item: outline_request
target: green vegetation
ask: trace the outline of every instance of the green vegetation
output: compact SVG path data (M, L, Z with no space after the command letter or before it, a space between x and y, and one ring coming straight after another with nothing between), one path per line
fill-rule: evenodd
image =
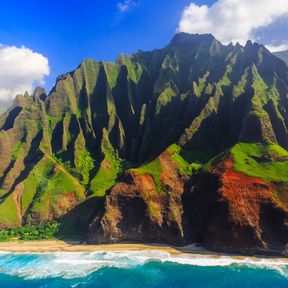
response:
M164 171L169 173L169 165L182 176L183 182L201 169L207 169L227 155L229 147L239 139L249 142L278 142L286 148L288 115L286 104L288 69L256 44L250 47L224 47L211 36L181 34L177 36L167 47L150 52L140 51L130 56L120 55L116 63L97 62L91 59L86 60L74 71L59 77L53 90L44 101L32 96L18 96L13 107L21 108L21 116L7 114L0 117L0 126L12 127L7 130L2 129L0 133L0 182L5 190L0 190L0 196L13 192L0 203L0 223L5 227L13 227L59 219L68 212L79 214L90 219L85 208L79 208L89 196L88 202L103 205L105 193L115 185L118 175L127 169L153 177L157 190L151 198L146 199L152 216L159 219L162 211L156 200L169 190L161 180ZM231 149L235 162L235 169L252 176L260 177L266 181L283 181L288 183L288 152L277 145L240 143ZM67 235L72 234L73 220L67 220ZM17 232L21 238L27 231ZM31 237L42 235L32 232ZM176 220L181 217L174 214Z
M149 201L147 202L150 215L154 218L158 220L161 220L162 217L161 212L160 204L153 201Z
M13 226L18 225L20 221L19 217L18 217L16 204L13 198L13 195L9 195L4 201L5 202L1 203L0 210L0 222L2 225ZM7 191L0 189L0 194L1 196L7 193Z
M209 82L207 85L207 89L206 90L205 87L207 80L208 76L209 78L210 73L208 70L203 76L202 78L198 78L198 84L194 82L193 83L193 90L196 96L200 97L202 94L204 90L204 88L206 91L204 92L208 94L208 95L212 94L213 88L213 84L212 86Z
M97 173L90 183L90 190L91 192L89 196L92 197L102 197L105 195L106 191L110 189L116 182L117 177L121 167L121 161L113 148L108 140L107 131L104 131L104 137L102 145L102 150L106 158L101 162L99 169Z
M126 66L128 71L128 74L130 78L134 83L138 83L140 79L143 72L143 67L138 63L133 63L132 59L123 54L121 54L118 58L118 63Z
M48 179L48 175L50 175L53 171L54 167L54 163L51 161L47 161L41 160L36 166L25 181L24 182L24 190L22 198L22 207L23 211L26 211L32 202L34 198L34 197L41 198L43 192L45 192L44 190L47 184Z
M168 86L159 96L157 100L156 111L156 115L160 114L161 110L161 108L166 106L166 105L172 101L173 97L177 96L177 94L171 87L171 85Z
M223 86L230 86L232 82L231 81L228 77L229 76L225 75L220 82L220 85Z
M105 163L101 163L101 165L96 175L91 182L90 187L90 189L92 193L89 197L101 197L105 196L106 191L110 189L116 182L116 179L118 174L118 170L109 163L111 162L106 162L104 159Z
M258 112L263 113L264 111L262 107L268 103L270 99L276 100L277 102L279 95L279 93L275 87L275 85L268 86L260 75L255 65L254 64L252 68L253 76L253 82L252 87L254 88L255 94L253 98L252 99L252 103L255 107Z
M82 62L80 67L76 72L75 77L77 80L80 90L84 82L85 84L85 88L87 92L88 96L92 94L95 88L97 80L98 74L99 76L100 63L98 63L93 59L87 59ZM84 75L84 80L83 77L83 73Z
M244 74L239 81L233 88L233 96L236 97L236 98L245 93L245 88L247 84L247 69L246 69Z
M52 222L35 226L26 226L14 228L10 228L10 229L0 231L0 241L7 241L16 239L21 240L45 240L52 239L56 237L59 231L59 227L60 225L57 221L52 221Z
M217 152L211 149L211 150L206 151L188 150L182 149L180 153L181 156L187 163L192 164L194 163L203 165L207 163L214 157L218 154Z
M75 155L75 161L76 169L77 173L81 175L81 181L80 181L82 185L87 186L89 182L89 175L90 171L94 168L94 162L92 157L91 156L91 155L87 149L83 149L83 150Z
M22 200L23 212L29 208L28 217L32 212L38 214L43 219L49 219L49 214L51 213L51 209L60 216L66 211L66 206L65 197L69 195L74 197L79 200L84 199L84 189L75 178L68 173L51 158L43 158L33 170L29 176L24 182L25 189L23 195Z
M53 117L49 115L47 115L48 123L48 129L50 136L52 135L53 131L55 128L58 122L60 122L62 120L62 116Z
M143 175L147 174L152 176L155 182L157 190L160 194L161 190L161 183L160 178L163 170L162 169L161 163L158 157L155 160L147 164L145 164L137 168L134 168L130 170L133 171L140 173L142 175Z
M179 168L179 173L182 174L190 176L201 168L204 162L200 161L201 157L203 158L200 151L200 154L199 152L200 159L198 158L197 160L198 153L196 152L197 153L190 151L182 151L180 146L173 144L168 149L169 152L172 153L172 159L178 164Z
M15 160L16 162L17 158L18 158L22 156L23 156L23 150L25 145L26 144L22 142L18 142L13 148L12 153L12 160Z
M269 144L265 145L260 143L239 143L233 147L231 151L233 155L234 162L234 166L235 170L242 172L250 176L258 177L268 182L273 181L279 181L288 182L288 153L286 150L275 144Z

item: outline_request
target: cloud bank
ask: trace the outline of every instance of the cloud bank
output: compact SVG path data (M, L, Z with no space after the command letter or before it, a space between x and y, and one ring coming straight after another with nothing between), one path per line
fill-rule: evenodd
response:
M244 44L249 39L256 41L255 31L260 28L266 27L275 22L279 17L288 16L288 1L286 0L218 0L215 4L210 7L206 5L200 6L192 2L189 6L186 7L183 13L178 29L179 32L196 33L211 33L218 39L224 43L237 42ZM281 48L274 45L273 50L286 47L283 43Z
M35 84L43 85L45 76L49 75L50 71L48 59L42 55L31 50L23 46L19 48L14 46L8 46L0 45L0 101L10 102L18 94L22 94L26 91L31 93Z

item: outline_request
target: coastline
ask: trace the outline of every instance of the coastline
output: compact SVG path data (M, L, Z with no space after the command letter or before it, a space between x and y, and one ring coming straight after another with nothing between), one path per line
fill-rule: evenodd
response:
M101 251L109 252L142 251L159 251L168 253L172 256L181 257L181 255L185 255L195 259L196 258L207 258L211 259L230 258L239 261L249 261L258 262L264 259L272 261L284 263L288 265L288 258L268 256L263 255L247 256L223 253L219 253L207 250L203 248L192 245L181 247L170 246L163 244L149 244L127 243L92 245L83 244L79 242L67 242L59 240L28 241L27 241L14 240L16 241L0 242L0 252L9 253L46 253L69 252L103 252Z
M87 252L110 251L138 251L159 250L167 252L174 255L180 254L184 253L175 248L166 245L156 244L136 244L132 243L110 244L88 245L75 241L67 242L59 240L20 241L18 240L16 241L0 242L0 252L23 253L34 253L73 252Z

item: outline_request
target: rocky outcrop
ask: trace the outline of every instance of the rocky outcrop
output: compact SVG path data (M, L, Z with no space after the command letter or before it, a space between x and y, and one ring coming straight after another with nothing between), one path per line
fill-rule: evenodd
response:
M285 250L285 246L288 242L288 202L282 201L275 197L275 192L279 187L278 183L268 184L261 179L248 176L233 169L233 160L230 154L225 159L213 167L205 174L193 179L190 187L183 197L184 209L185 216L187 217L187 236L189 240L199 242L203 245L210 248L232 252L254 253L258 251L264 253L280 253ZM287 188L281 192L288 197L288 190Z
M178 168L168 152L164 152L159 158L163 170L160 177L161 186L157 187L154 178L149 174L132 171L128 171L121 175L117 181L117 184L107 193L104 210L98 214L89 226L88 238L88 242L93 243L112 243L122 241L130 241L167 243L173 245L183 245L185 242L182 222L183 210L181 198L184 190L184 185L188 178L183 175L178 175Z
M167 189L164 194L158 192L153 178L149 175L142 175L136 172L125 172L119 179L117 183L107 194L103 211L99 212L90 225L87 239L89 243L113 243L121 241L160 242L175 245L187 245L195 242L210 249L247 254L260 253L281 254L285 250L285 246L288 242L288 202L281 201L275 197L275 191L278 187L276 183L268 184L259 178L250 177L233 169L233 161L231 153L224 160L212 167L207 172L200 175L194 176L190 180L181 178L173 178L172 174L163 172L161 176L161 185ZM281 193L288 197L288 188ZM165 178L170 177L171 182Z

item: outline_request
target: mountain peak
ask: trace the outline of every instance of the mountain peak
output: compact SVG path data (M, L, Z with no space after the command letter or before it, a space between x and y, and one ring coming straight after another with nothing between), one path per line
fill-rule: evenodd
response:
M178 46L185 47L195 45L201 43L206 43L211 44L217 39L211 34L191 34L183 32L179 32L181 33L177 33L172 39L169 45L170 46Z

